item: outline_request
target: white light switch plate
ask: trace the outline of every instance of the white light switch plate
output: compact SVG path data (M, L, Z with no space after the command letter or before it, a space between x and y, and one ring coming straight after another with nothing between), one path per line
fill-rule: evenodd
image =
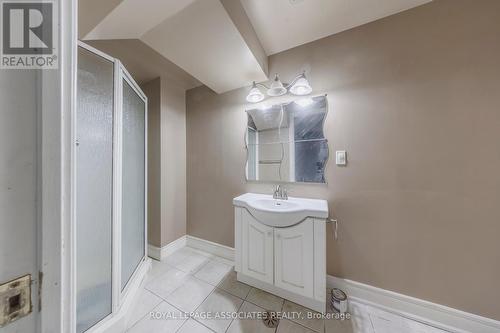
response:
M336 151L336 164L339 166L344 166L347 164L346 151Z

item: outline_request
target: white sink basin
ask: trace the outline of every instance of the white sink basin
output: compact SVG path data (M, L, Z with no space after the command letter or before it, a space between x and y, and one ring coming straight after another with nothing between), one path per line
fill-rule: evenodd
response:
M296 210L300 210L300 204L286 200L281 200L269 199L259 199L250 202L252 207L261 211L272 212L288 212Z
M269 195L251 193L247 193L233 199L233 205L245 208L258 220L262 223L274 227L287 227L298 223L309 217L313 217L324 219L328 217L328 208L326 200L308 199L291 197L287 200L278 200Z

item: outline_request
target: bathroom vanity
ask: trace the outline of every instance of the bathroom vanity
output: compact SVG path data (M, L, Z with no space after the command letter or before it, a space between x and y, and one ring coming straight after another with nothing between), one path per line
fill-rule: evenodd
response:
M296 198L291 197L287 200L278 200L269 195L247 193L233 199L235 210L235 268L238 280L250 285L264 290L319 312L325 312L326 300L326 222L328 215L327 201L323 200Z

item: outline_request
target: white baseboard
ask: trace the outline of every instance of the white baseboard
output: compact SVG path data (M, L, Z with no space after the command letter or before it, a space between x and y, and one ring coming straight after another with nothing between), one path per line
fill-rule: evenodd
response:
M234 261L235 256L234 252L234 248L223 245L213 242L199 238L193 236L187 235L187 246L224 258L230 260Z
M164 246L160 248L156 246L149 244L148 245L148 256L152 258L160 261L179 249L184 247L185 245L186 247L186 235L184 235Z
M498 321L431 302L397 293L346 279L342 279L327 275L327 286L331 288L335 287L344 290L352 301L366 305L373 308L394 314L402 317L447 331L461 333L500 333L500 321ZM218 256L231 260L235 259L235 249L230 247L189 235L185 235L164 247L160 248L148 245L148 256L160 260L182 247L187 246Z
M331 288L335 287L341 289L347 293L350 300L357 302L395 314L427 325L451 332L470 333L495 333L500 332L500 321L498 321L427 301L349 280L331 276L327 276L327 286Z

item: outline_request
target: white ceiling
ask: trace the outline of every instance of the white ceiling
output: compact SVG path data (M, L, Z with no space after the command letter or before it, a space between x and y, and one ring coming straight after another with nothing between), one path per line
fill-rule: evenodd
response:
M181 12L164 21L143 35L141 39L147 44L207 85L219 93L242 87L253 81L262 81L268 79L266 74L223 6L218 0L198 0Z
M376 20L429 2L432 0L240 0L268 56L324 37Z
M109 15L86 36L86 39L137 39L163 21L175 15L195 1L196 0L169 1L161 0L123 0Z
M224 0L123 0L83 38L87 40L139 39L169 60L218 93L221 93L247 85L253 81L263 81L267 79L267 58L260 44L252 45L246 41L258 40L253 29L249 29L240 24L235 16L231 16L231 11L237 11L244 14L250 28L250 23L241 4L237 3L239 7L231 6L224 6ZM264 61L258 58L255 46L260 48ZM254 39L245 38L245 33L254 33Z
M268 56L396 13L431 1L429 0L99 0L79 0L80 21L85 23L85 32L89 31L82 39L87 40L111 40L138 39L204 84L219 93L247 86L253 81L262 82L268 79Z

